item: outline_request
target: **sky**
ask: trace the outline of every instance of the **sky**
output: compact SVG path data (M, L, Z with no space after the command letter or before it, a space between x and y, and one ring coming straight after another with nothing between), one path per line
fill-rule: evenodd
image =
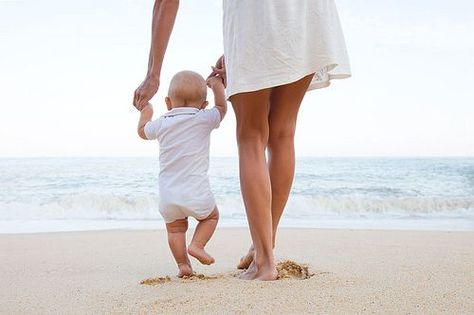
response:
M441 1L437 0L336 0L351 62L353 78L336 81L328 88L309 92L301 107L296 136L296 151L298 156L474 156L474 18L474 2L470 0ZM152 0L82 0L0 0L0 157L89 156L157 156L157 143L140 140L136 134L138 113L132 106L133 91L145 77L149 49ZM164 99L169 80L174 73L186 69L197 71L206 76L217 58L222 54L222 6L220 0L182 0L179 13L164 63L159 93L152 101L157 116L165 112ZM221 127L212 134L211 156L236 156L234 116L231 109Z

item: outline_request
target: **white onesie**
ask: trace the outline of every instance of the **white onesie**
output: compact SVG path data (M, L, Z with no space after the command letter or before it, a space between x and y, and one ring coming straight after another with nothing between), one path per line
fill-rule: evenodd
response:
M204 219L212 212L216 205L214 197L211 191L208 174L210 137L211 131L219 126L221 119L220 113L217 108L200 110L192 107L179 107L173 109L157 119L146 124L144 130L146 137L151 140L157 139L160 147L159 200L159 210L166 223L170 223L176 220L185 218L189 216L199 219Z

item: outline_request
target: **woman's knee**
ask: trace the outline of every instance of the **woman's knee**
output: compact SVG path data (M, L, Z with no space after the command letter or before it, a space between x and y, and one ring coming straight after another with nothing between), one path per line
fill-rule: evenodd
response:
M240 148L253 148L262 150L266 147L269 135L269 128L268 123L269 109L270 89L259 90L259 91L237 94L232 97L231 100L236 117L237 127L237 141Z
M286 126L274 128L270 125L268 144L269 149L275 148L293 146L294 144L295 131L296 125L291 123Z
M261 128L241 127L237 126L237 140L239 148L243 148L260 150L264 150L267 145L269 137L268 129L264 130Z

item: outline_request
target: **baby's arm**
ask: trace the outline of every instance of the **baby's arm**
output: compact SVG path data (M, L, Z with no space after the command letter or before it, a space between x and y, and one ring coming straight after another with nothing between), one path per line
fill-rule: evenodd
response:
M214 100L215 106L220 113L221 118L221 122L223 120L225 115L227 111L227 104L225 96L225 90L223 82L221 78L217 76L212 76L214 77L210 77L207 81L207 84L212 90L214 94Z
M149 102L140 112L140 117L137 130L139 136L143 139L148 140L148 139L145 134L144 129L145 125L150 121L152 120L153 114L153 110L152 106Z

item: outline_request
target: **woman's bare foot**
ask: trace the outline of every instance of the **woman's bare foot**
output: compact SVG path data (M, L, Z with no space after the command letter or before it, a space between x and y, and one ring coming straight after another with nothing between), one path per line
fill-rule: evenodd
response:
M188 263L180 263L179 265L178 263L179 272L177 276L177 277L181 278L185 276L190 276L194 273L193 272L191 265Z
M274 264L257 268L255 261L252 261L252 262L247 270L239 276L239 279L246 280L259 280L263 281L276 280L278 276L278 272Z
M252 263L254 259L255 253L254 246L252 245L249 249L248 253L240 259L240 261L237 267L239 269L249 269L249 268Z
M192 256L198 260L201 264L208 265L215 263L215 259L207 253L204 249L205 248L201 248L196 245L191 243L188 247L188 254Z
M268 281L272 281L277 279L278 277L278 272L274 264L270 265L272 266L267 266L259 268L255 275L255 279L254 277L253 280Z
M256 265L254 261L252 260L248 269L243 272L239 277L239 279L246 280L250 280L254 279L255 275L255 274L257 271Z

